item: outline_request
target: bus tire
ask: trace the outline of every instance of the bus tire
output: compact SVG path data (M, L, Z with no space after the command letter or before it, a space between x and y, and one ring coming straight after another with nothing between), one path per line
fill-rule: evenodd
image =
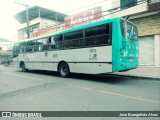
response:
M25 64L26 63L22 63L21 66L22 72L26 72L27 70Z
M60 76L65 78L68 77L69 77L70 71L68 64L64 62L63 62L61 63L60 63L58 67L58 71Z

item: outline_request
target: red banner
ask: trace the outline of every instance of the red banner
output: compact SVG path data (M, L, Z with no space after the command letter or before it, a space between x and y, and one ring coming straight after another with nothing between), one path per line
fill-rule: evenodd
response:
M84 12L83 12L70 16L66 17L65 20L65 28L70 28L81 25L94 22L102 18L102 8L100 7L95 8Z

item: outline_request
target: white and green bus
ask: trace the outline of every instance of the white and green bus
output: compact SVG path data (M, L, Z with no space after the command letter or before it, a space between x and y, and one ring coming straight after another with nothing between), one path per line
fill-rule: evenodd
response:
M68 77L70 73L76 73L97 74L124 71L137 68L138 66L138 58L139 54L138 41L138 34L137 27L133 24L125 19L119 18L114 18L100 21L93 23L80 26L73 28L67 29L63 31L43 36L37 38L33 38L17 42L14 44L13 55L13 62L14 66L21 67L22 71L33 70L41 70L58 71L61 77Z

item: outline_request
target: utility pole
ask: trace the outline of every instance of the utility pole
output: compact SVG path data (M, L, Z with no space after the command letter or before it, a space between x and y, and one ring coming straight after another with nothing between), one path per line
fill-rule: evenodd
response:
M17 2L14 0L14 4L16 4L21 5L26 7L26 15L27 29L27 39L31 38L30 37L29 24L29 19L28 8L29 8L28 4L24 4L24 3Z

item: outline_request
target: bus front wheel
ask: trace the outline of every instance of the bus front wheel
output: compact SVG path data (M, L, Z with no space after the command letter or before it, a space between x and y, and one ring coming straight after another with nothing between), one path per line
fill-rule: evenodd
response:
M62 77L69 77L70 71L68 64L64 62L60 63L60 64L58 68L59 75Z

